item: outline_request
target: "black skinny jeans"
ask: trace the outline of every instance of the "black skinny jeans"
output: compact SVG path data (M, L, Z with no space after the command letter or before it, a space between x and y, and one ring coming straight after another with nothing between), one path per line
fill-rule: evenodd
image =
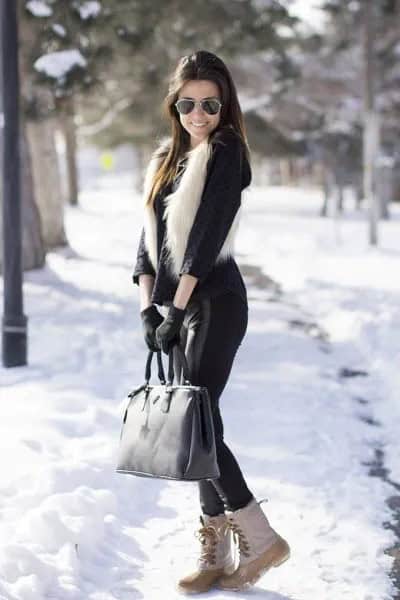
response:
M221 477L217 480L204 480L199 482L200 503L203 513L212 516L222 514L225 509L236 510L245 506L253 497L247 486L238 463L224 440L223 424L219 406L219 399L228 380L236 353L247 330L248 318L248 307L244 300L234 293L228 292L215 297L189 301L180 334L180 345L184 349L188 364L192 384L207 386L211 402L216 441L217 459ZM181 371L178 357L174 351L174 366L176 381L180 381Z

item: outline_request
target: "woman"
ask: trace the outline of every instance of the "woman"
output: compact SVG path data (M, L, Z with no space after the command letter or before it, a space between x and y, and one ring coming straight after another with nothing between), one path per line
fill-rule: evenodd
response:
M201 513L198 535L201 545L197 571L179 581L179 589L186 593L207 591L213 586L235 591L253 583L269 568L282 563L289 555L289 545L272 527L247 485L237 461L224 441L219 399L227 382L235 355L247 330L248 310L246 287L234 258L234 240L240 213L242 190L251 183L251 171L243 120L234 83L224 62L209 51L198 51L181 59L171 80L165 103L166 112L171 124L172 137L164 140L153 155L146 172L144 187L145 206L144 223L132 281L139 285L141 313L146 343L150 349L174 353L175 375L179 378L181 372L174 346L179 343L185 351L193 384L207 386L212 405L220 479L199 482ZM235 561L235 545L239 555L239 561Z

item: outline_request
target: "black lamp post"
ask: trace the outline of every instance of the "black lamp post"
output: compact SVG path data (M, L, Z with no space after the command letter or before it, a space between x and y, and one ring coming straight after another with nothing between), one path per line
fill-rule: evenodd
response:
M21 366L27 364L27 318L23 313L21 231L20 155L19 142L19 87L18 52L17 1L1 0L1 39L2 94L4 117L3 170L3 267L4 289L4 306L2 322L2 360L5 367Z

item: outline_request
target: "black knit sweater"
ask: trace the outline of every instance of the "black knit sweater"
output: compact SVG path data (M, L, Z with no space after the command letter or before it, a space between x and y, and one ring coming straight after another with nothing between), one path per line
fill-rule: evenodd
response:
M212 154L208 164L206 178L199 208L196 214L189 236L180 275L185 273L193 275L199 279L191 295L191 300L214 296L229 291L236 293L247 303L247 293L243 279L235 259L231 256L217 263L215 261L223 245L241 202L241 191L251 183L251 169L243 148L241 140L233 130L228 131L217 137L218 141L213 142ZM156 304L165 305L172 303L178 283L170 274L166 258L164 208L164 198L177 187L184 170L186 161L182 161L178 174L172 184L164 187L157 195L154 202L157 226L157 252L158 260L156 273L150 261L144 242L144 228L142 229L132 281L139 285L139 274L152 274L155 278L151 301Z

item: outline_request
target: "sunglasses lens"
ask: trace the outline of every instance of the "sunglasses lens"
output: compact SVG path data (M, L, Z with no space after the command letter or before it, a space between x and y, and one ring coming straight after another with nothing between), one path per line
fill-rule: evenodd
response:
M184 114L188 114L192 111L194 107L194 103L192 100L186 99L180 99L176 104L177 110L178 108L179 113Z
M209 99L201 101L201 105L203 109L206 113L210 115L214 115L218 113L221 105L217 99ZM176 102L176 107L179 113L186 115L190 113L194 109L195 103L193 100L187 99L181 99Z
M217 114L220 108L220 105L218 101L213 99L209 99L204 101L203 100L202 106L205 112L211 115L213 115Z

